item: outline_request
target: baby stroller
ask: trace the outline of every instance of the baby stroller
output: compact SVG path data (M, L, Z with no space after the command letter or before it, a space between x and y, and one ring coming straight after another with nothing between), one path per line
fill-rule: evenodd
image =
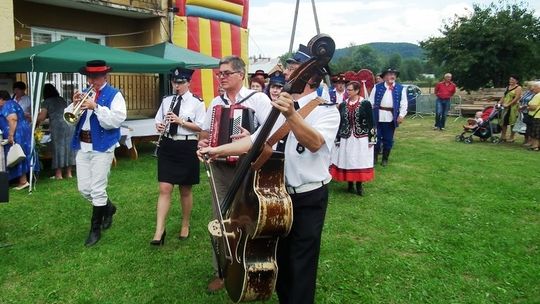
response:
M473 141L473 136L476 136L480 138L480 141L489 141L495 144L500 142L500 137L493 134L500 134L501 130L500 126L498 122L499 115L502 110L502 106L498 105L486 107L482 112L482 116L481 117L483 121L474 128L470 129L465 127L464 130L461 134L455 136L455 140L458 142L464 142L470 145Z

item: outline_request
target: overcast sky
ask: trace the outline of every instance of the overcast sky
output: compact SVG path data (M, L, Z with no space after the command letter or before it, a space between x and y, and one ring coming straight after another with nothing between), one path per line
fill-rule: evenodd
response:
M441 0L380 1L340 0L315 0L320 29L321 33L329 34L335 41L337 48L344 48L352 43L357 45L372 42L408 42L417 44L431 36L440 36L440 29L444 21L448 20L457 14L463 15L472 10L473 2L485 6L492 2L483 0L457 0L453 1ZM296 0L250 0L249 28L250 32L249 51L250 55L274 57L284 54L288 51L290 42ZM293 49L297 49L299 43L306 43L316 34L316 30L312 7L311 0L301 0ZM534 9L538 16L540 11L540 0L530 1L529 8Z

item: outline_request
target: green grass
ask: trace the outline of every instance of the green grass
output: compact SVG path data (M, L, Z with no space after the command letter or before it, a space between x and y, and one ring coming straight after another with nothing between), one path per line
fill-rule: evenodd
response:
M332 183L329 207L324 228L317 287L317 303L540 303L540 154L522 149L518 143L497 145L475 141L472 145L454 142L454 136L460 132L463 121L450 122L447 132L431 131L433 117L408 119L398 132L388 168L376 167L376 179L365 186L365 197L360 197L346 193L346 183ZM75 180L54 181L42 176L33 195L11 191L11 202L0 206L0 243L12 245L0 249L0 303L229 303L226 292L210 295L204 291L212 275L211 250L206 226L211 213L209 187L204 173L200 185L194 188L195 205L193 211L190 237L186 242L175 239L180 227L178 196L176 191L167 226L168 234L165 246L158 249L148 246L154 230L157 189L155 160L151 156L152 146L142 147L139 160L120 159L110 178L109 194L119 208L113 226L92 249L82 246L89 229L90 205L77 193ZM275 296L269 303L278 303Z

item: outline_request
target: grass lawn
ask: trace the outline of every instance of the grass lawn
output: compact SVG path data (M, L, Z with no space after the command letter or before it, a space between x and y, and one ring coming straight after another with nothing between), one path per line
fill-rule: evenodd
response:
M449 120L447 132L432 131L433 116L420 119L408 119L398 131L388 168L376 167L376 179L365 186L365 196L361 197L347 193L345 183L332 183L321 252L317 288L317 303L540 303L540 153L527 151L520 146L522 137L512 144L454 143L454 136L460 132L464 120ZM192 218L190 238L185 242L175 238L180 228L180 213L176 191L167 226L168 234L164 248L151 248L149 242L154 232L157 191L155 158L150 157L153 147L141 147L139 161L120 158L110 177L109 195L119 208L112 228L104 233L100 242L92 248L85 248L83 244L88 232L91 207L78 193L75 180L47 180L48 171L43 173L33 194L11 190L11 203L0 205L0 243L12 245L0 249L0 303L229 303L225 292L209 295L204 291L212 275L211 254L207 225L211 211L209 187L205 174L201 174L201 184L194 188L195 203ZM276 296L268 303L278 303Z

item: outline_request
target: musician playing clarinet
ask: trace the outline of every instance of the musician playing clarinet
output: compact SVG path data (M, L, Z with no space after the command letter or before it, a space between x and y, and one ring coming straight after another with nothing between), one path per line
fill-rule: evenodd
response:
M315 302L315 290L322 231L328 200L328 189L327 185L331 179L328 169L330 162L330 154L339 125L340 117L337 108L331 104L317 106L304 120L296 110L301 108L317 97L317 89L322 79L322 75L314 75L307 83L302 93L292 95L283 92L276 101L272 101L272 105L282 113L274 126L274 131L286 121L291 128L285 143L278 144L277 149L284 152L285 160L284 168L286 188L292 200L293 210L293 222L291 231L287 236L279 240L277 251L278 274L276 288L280 303L296 304L301 303L311 304ZM207 155L212 159L229 155L238 155L250 149L258 133L232 143L220 146L203 148L198 151L199 157ZM297 54L301 63L310 59L310 54Z
M108 84L108 74L112 69L102 60L92 60L80 69L79 73L87 76L87 80L95 94L93 98L87 98L83 100L83 93L77 91L73 97L73 102L63 112L72 112L75 106L83 102L80 108L84 111L77 122L72 143L72 148L76 153L76 162L78 189L85 199L90 201L93 207L90 232L85 242L85 246L93 246L101 239L101 231L110 228L112 224L113 216L116 212L116 207L111 201L106 190L111 166L114 155L114 151L117 146L121 135L120 130L121 123L126 119L127 114L125 100L120 91Z
M271 102L269 98L266 94L245 88L243 85L246 74L246 69L244 61L240 57L234 56L228 56L221 59L219 65L219 70L216 75L223 90L224 94L218 96L213 99L207 111L206 119L201 134L201 140L198 147L207 147L209 143L208 139L210 135L218 136L218 134L210 134L211 129L213 109L217 106L232 106L239 105L254 110L254 121L255 125L262 125L270 112L271 108ZM214 180L219 200L225 195L233 178L236 166L235 162L230 162L221 160L217 160L211 163ZM219 277L216 257L214 255L213 264L215 272L215 276L210 282L207 289L208 292L215 292L223 287L223 280ZM241 133L230 135L231 140L238 140L250 135L250 131L240 127ZM213 210L215 216L217 211Z
M199 183L199 162L196 155L198 136L205 118L205 109L204 102L188 90L193 70L179 67L171 71L170 76L174 94L163 98L161 105L156 114L155 119L156 129L161 134L157 152L159 195L157 203L156 229L151 245L158 246L164 245L166 233L166 218L169 210L172 192L175 184L179 186L180 198L180 203L182 210L182 223L178 238L185 241L189 236L190 218L193 203L192 190L192 185Z

